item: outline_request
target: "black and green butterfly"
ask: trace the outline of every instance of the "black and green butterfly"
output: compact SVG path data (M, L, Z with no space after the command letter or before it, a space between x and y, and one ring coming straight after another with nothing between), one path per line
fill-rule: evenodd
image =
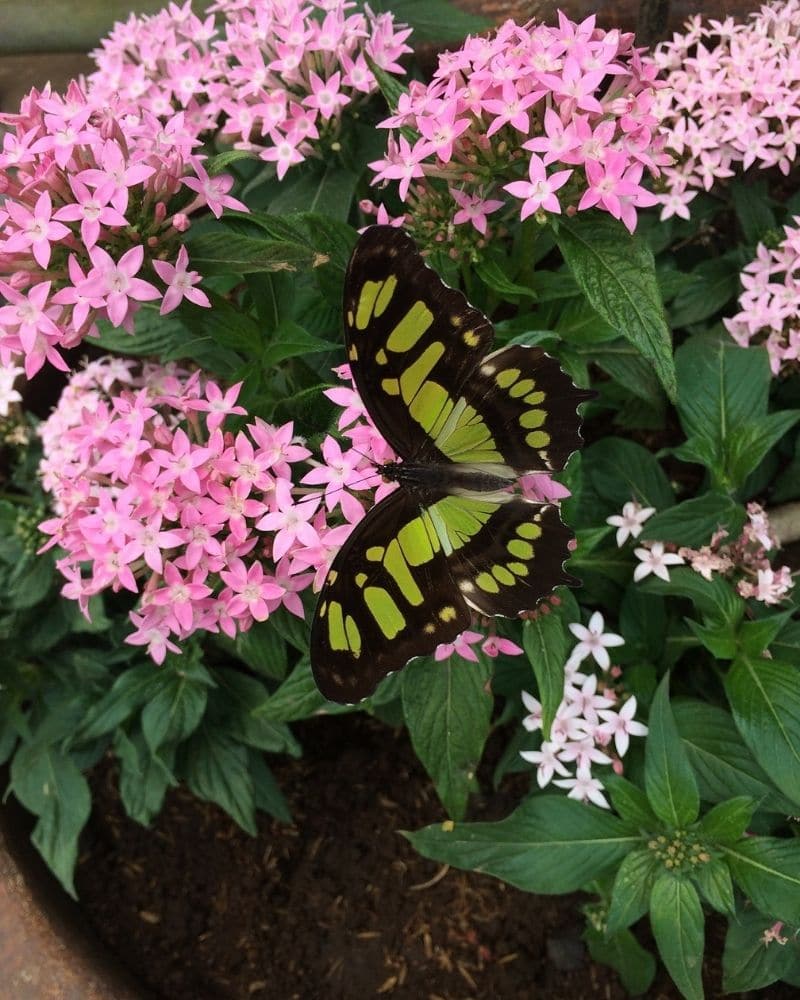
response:
M522 474L560 470L581 441L577 404L593 395L577 388L554 360L535 347L509 346L489 354L494 332L489 320L427 267L411 238L400 229L378 225L365 230L352 255L346 277L343 308L348 357L355 384L374 424L403 461L385 464L379 472L399 487L369 511L337 553L321 592L311 632L311 661L318 688L327 699L352 704L370 695L384 676L454 638L470 624L473 614L512 616L532 608L557 585L579 583L563 569L572 536L553 505L530 501L509 489Z

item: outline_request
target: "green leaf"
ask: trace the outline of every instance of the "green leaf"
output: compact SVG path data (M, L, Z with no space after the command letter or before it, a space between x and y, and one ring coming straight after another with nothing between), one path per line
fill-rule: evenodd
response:
M777 637L770 645L770 649L777 658L796 665L800 665L800 620L790 622L779 632Z
M742 653L734 662L724 684L736 724L753 755L779 789L794 803L800 803L800 673L796 667L767 658L759 659Z
M698 781L701 796L705 801L718 802L731 799L743 793L759 802L762 809L788 814L794 809L793 804L776 790L745 744L731 717L724 709L698 701L682 700L673 703L673 710L681 738Z
M540 795L523 802L508 818L495 823L477 823L433 825L413 833L404 834L419 853L426 857L461 868L487 873L529 892L545 894L560 894L577 890L590 880L605 874L633 850L641 846L641 838L633 832L630 825L607 812L562 796Z
M762 347L743 349L725 334L711 333L691 337L675 352L678 383L677 410L690 447L699 460L710 467L717 485L726 490L741 485L733 474L740 471L738 458L732 454L731 436L766 415L769 386L771 377L766 349Z
M75 736L75 743L89 742L113 730L129 718L138 708L152 697L159 684L158 668L152 663L143 665L126 670L117 677L109 691L88 711Z
M463 818L470 792L476 787L475 775L489 731L493 700L488 688L492 670L489 662L481 655L477 663L471 663L454 655L443 661L421 658L411 662L401 674L403 711L414 751L435 784L437 792L449 815L457 819Z
M735 212L747 242L753 246L762 241L763 237L776 229L777 225L766 181L761 178L754 182L750 177L743 176L731 179L728 189L731 196Z
M735 591L729 582L719 575L714 575L709 582L691 568L678 566L674 568L670 566L670 580L666 581L653 576L649 577L640 584L645 592L684 597L690 599L698 610L714 621L732 625L738 623L745 611L745 602Z
M582 353L590 355L590 359L627 390L646 402L661 406L663 399L662 390L653 370L638 351L621 338L607 343L589 345Z
M265 622L256 622L248 631L237 636L235 644L236 653L251 669L269 678L280 680L285 676L288 664L286 641L269 619Z
M650 921L660 955L675 984L687 1000L703 1000L703 992L701 972L704 942L704 923L702 910L697 892L694 885L665 872L658 878L653 886L650 903Z
M800 419L800 410L782 410L750 421L749 423L732 429L728 440L728 470L731 481L737 485L743 483L749 473L754 470L773 446L779 442Z
M626 930L607 938L593 927L589 926L584 935L591 956L594 961L607 965L617 971L626 990L633 996L645 995L650 988L656 975L656 963L652 955L642 947L631 932Z
M729 868L724 861L713 856L709 861L701 864L692 872L692 877L695 884L702 896L713 909L724 914L732 914L735 909L735 905L733 884Z
M635 499L644 506L651 506L659 510L674 504L673 492L665 473L651 452L634 442L622 438L606 437L583 449L581 462L584 476L590 478L597 492L605 499L613 503L616 510L620 510L625 502Z
M204 669L195 663L192 669L162 667L156 674L156 683L141 716L142 732L151 752L154 756L164 743L180 743L195 731L205 711L207 700L207 689L212 680Z
M638 920L648 911L652 884L660 865L650 850L645 848L631 852L623 860L617 872L612 889L610 906L607 921L607 931L611 936L629 927Z
M287 183L288 179L283 181L276 195L270 199L268 210L274 214L287 214L299 211L320 212L345 222L349 215L358 180L358 175L337 163L329 162L321 169L308 169Z
M717 313L729 302L735 299L738 291L741 263L738 252L724 255L724 256L701 261L693 269L691 275L692 281L675 296L669 313L670 325L674 328L681 328L697 323Z
M250 775L253 783L256 808L260 809L284 823L292 823L292 817L288 804L262 754L252 750L249 756Z
M782 633L783 629L792 614L791 609L783 612L769 614L764 618L742 622L737 637L740 648L746 654L752 657L761 658L765 652L772 647L777 636Z
M653 831L661 825L651 807L644 791L625 778L613 774L604 777L604 782L611 798L612 805L619 815L642 832Z
M229 231L221 231L197 236L189 242L192 265L205 276L212 275L246 274L256 272L288 271L293 272L310 269L316 262L315 254L306 246L296 243L256 238Z
M737 842L745 832L751 820L757 804L752 798L745 796L741 796L716 804L702 819L699 828L703 835L715 843L728 844Z
M544 741L550 739L550 729L558 708L564 696L564 666L567 650L567 637L562 616L555 613L545 615L538 613L536 618L526 621L523 627L523 646L536 678L539 697L542 705L542 733Z
M318 714L343 714L354 710L352 706L340 705L328 701L320 694L313 677L309 660L306 656L295 667L286 679L268 700L254 707L253 716L276 722L291 722L311 717Z
M23 806L38 817L31 839L52 871L66 891L72 896L76 896L73 879L78 849L78 837L89 817L91 809L91 795L87 781L70 755L61 752L51 744L34 742L21 746L14 755L11 766L11 789Z
M669 675L665 675L658 688L652 704L648 721L649 730L645 750L645 783L649 802L657 816L666 823L678 828L687 826L697 819L699 812L699 795L696 781L687 756L681 744L669 701Z
M201 727L183 747L182 760L182 772L191 791L200 798L217 804L223 809L249 834L256 836L254 789L250 773L247 748L216 732Z
M256 157L254 153L249 151L243 150L230 149L210 157L206 160L204 165L209 176L215 176L226 171L231 164L244 160L255 161Z
M774 924L774 920L752 908L740 912L730 921L726 938L723 959L723 987L726 993L742 993L761 989L787 976L800 955L800 951L795 941L783 946L775 942L765 945L762 936Z
M560 219L557 238L560 249L579 286L595 310L638 349L653 365L661 383L670 399L675 399L676 384L671 337L666 321L656 278L652 252L642 239L628 234L622 224L599 213L594 213L588 218Z
M490 28L492 24L490 19L472 14L444 0L380 0L370 4L372 10L392 12L396 21L410 26L414 29L413 42L416 46L422 42L459 42L469 34L477 34Z
M505 298L513 300L520 296L536 299L536 294L530 287L518 284L511 280L498 261L491 259L484 259L475 265L474 271L487 287Z
M140 357L152 356L157 357L174 350L189 339L189 334L185 326L175 314L161 317L157 308L144 304L136 314L134 322L134 335L130 334L122 328L116 328L107 320L100 319L96 322L101 335L97 338L90 338L87 343L96 345L100 349L117 354Z
M123 729L117 729L114 739L114 747L120 766L119 788L122 801L127 814L135 821L147 827L161 810L167 788L178 784L171 769L174 758L174 748L163 747L160 754L153 755L146 745L142 736L138 733L129 738Z
M264 346L261 358L261 363L265 369L269 369L287 358L302 357L306 355L339 350L339 345L314 336L293 321L284 321L275 332L271 341Z
M684 501L664 511L657 513L645 522L642 539L669 541L692 547L698 547L707 543L718 528L727 528L730 537L738 537L746 518L744 508L738 504L726 493L712 491L701 496Z
M261 710L269 702L269 691L259 680L233 669L219 668L213 672L219 688L214 698L213 705L215 728L219 728L236 741L257 749L277 753L288 753L296 757L300 756L300 747L285 723L270 720Z
M775 920L781 920L794 926L800 925L800 839L786 840L768 837L750 837L730 846L724 847L723 851L735 881L758 909L765 915Z

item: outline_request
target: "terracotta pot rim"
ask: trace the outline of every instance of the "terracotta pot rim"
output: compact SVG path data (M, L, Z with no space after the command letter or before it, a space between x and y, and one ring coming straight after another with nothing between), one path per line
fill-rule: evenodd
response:
M82 908L63 891L30 841L33 819L11 796L0 808L0 965L3 971L4 995L19 1000L155 1000L155 996L139 984L118 958L108 951L90 929Z

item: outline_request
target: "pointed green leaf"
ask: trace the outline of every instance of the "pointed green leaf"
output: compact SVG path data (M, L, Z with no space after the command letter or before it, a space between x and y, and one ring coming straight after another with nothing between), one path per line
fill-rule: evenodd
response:
M91 795L87 781L70 755L62 752L52 745L35 742L20 747L13 758L11 766L11 789L22 804L38 817L31 839L52 871L66 891L75 898L74 870L77 859L79 835L89 817L91 806Z
M704 942L704 919L697 891L691 882L682 880L664 872L654 883L650 903L650 919L653 932L662 959L675 984L687 1000L702 1000L704 996L701 977Z
M75 743L89 742L111 731L126 720L142 705L150 699L156 690L159 682L158 669L154 664L149 663L126 670L118 676L111 688L87 713L75 736Z
M495 823L463 823L434 825L405 835L417 851L426 857L458 867L490 874L526 891L545 894L559 894L577 890L587 882L606 873L642 843L641 837L633 832L630 825L601 809L560 796L542 795L526 800L507 818Z
M178 784L171 769L174 764L174 748L163 747L158 755L151 754L141 734L136 734L130 739L121 727L115 732L114 747L120 766L119 786L121 799L128 815L138 823L147 826L161 810L167 789Z
M781 920L794 926L800 925L800 841L766 837L748 837L733 845L722 848L735 881L758 909L775 920Z
M747 829L757 805L753 799L745 796L741 796L719 803L703 816L700 825L700 830L704 836L715 843L728 844L737 842Z
M794 803L800 803L800 673L796 667L771 659L757 658L743 654L733 664L725 682L725 687L736 724L753 755L779 789Z
M624 503L633 499L644 505L661 510L674 504L673 492L665 473L652 453L640 445L622 438L606 437L585 448L581 454L581 465L584 475L590 478L600 496L614 504L615 509L620 510Z
M792 803L778 791L748 749L728 712L721 708L692 700L681 700L672 705L681 738L698 781L702 799L711 802L719 802L731 799L743 793L760 803L762 809L789 814L793 809Z
M191 672L165 667L156 672L157 683L142 713L141 720L143 734L151 753L155 755L163 743L178 743L184 740L196 729L205 711L207 700L207 689L211 679L204 670Z
M742 506L734 502L727 493L711 491L699 497L687 500L652 516L643 527L642 539L668 541L695 547L707 544L714 532L719 528L726 528L730 537L738 537L745 520L745 512Z
M608 937L589 925L584 935L591 956L594 961L610 966L618 973L626 990L633 996L645 995L652 985L656 972L656 962L652 955L642 947L632 933L627 930Z
M254 789L248 766L248 752L246 747L208 729L200 729L182 747L182 772L191 791L200 798L217 804L223 809L249 834L256 836Z
M733 914L735 907L733 884L730 871L725 861L715 857L709 861L698 866L692 873L692 877L701 895L711 907L721 913Z
M613 935L635 923L648 911L652 885L656 874L661 868L651 851L645 848L630 853L623 860L617 872L612 889L610 906L607 921L607 933Z
M644 791L625 778L612 774L603 779L610 796L613 807L623 819L629 822L642 832L651 832L660 827L660 822L653 811Z
M775 920L751 908L739 912L729 923L723 957L723 987L726 993L742 993L761 989L785 977L800 958L800 945L793 941L783 945L774 941L768 944L764 943L763 936L773 925Z
M543 739L549 739L551 726L564 695L564 666L567 650L567 637L563 620L561 615L554 613L546 615L539 613L536 618L526 621L523 627L523 645L536 679L539 697L542 705L542 731Z
M736 592L729 582L719 575L714 575L710 581L705 580L701 575L688 567L678 566L669 570L670 580L666 581L653 576L649 577L640 584L647 593L655 593L689 598L700 612L718 622L738 623L744 613L746 603Z
M481 655L478 663L468 662L453 654L446 660L437 662L429 658L421 658L411 662L401 674L403 711L415 753L434 782L438 794L449 815L457 819L463 818L469 793L475 789L475 775L489 731L493 700L488 688L492 670L490 663Z
M678 828L687 826L697 819L699 812L699 795L696 781L684 749L680 741L669 701L669 675L666 675L659 685L651 707L648 723L649 729L645 751L645 782L648 799L655 813L666 823Z
M629 234L619 222L599 213L594 213L588 218L559 219L558 244L571 271L581 289L599 315L632 343L653 366L668 396L674 400L676 393L676 378L673 360L671 335L666 320L655 273L654 259L651 250L641 238Z

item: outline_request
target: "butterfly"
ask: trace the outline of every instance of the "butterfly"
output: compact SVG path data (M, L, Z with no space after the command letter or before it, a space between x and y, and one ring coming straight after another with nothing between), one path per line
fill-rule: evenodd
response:
M554 504L533 502L511 488L523 474L560 470L581 442L577 405L594 394L576 387L555 361L537 347L508 346L490 353L494 332L490 320L428 267L411 237L398 228L378 225L365 229L352 254L345 279L343 308L347 355L355 385L374 424L401 460L380 466L380 475L398 487L368 511L336 554L321 590L311 630L310 658L317 687L328 700L353 704L370 695L384 676L453 639L470 625L474 614L512 617L531 609L557 585L580 583L563 569L572 537Z

